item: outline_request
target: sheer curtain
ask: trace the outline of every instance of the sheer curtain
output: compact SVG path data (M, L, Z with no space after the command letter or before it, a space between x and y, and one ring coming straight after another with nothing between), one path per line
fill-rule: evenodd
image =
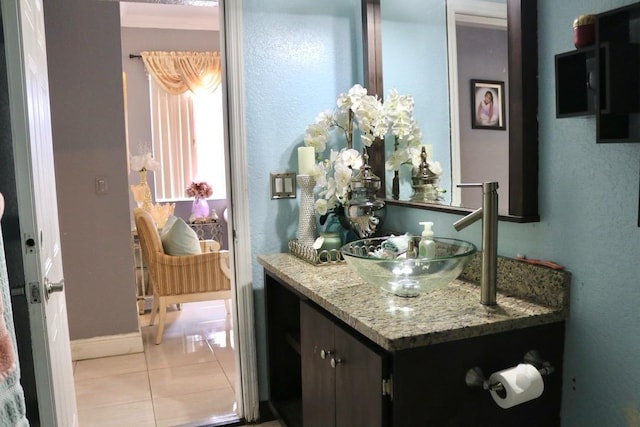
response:
M185 197L185 189L192 180L199 179L198 162L202 165L203 160L197 156L201 154L205 157L207 152L199 154L195 131L195 120L194 97L202 96L208 98L217 90L221 83L220 62L218 52L142 52L141 55L150 77L150 103L154 157L161 165L160 171L155 174L156 181L155 188L157 200L178 199Z

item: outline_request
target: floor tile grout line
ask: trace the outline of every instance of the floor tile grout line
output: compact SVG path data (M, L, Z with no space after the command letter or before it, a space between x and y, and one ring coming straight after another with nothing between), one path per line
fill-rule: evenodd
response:
M156 412L156 407L154 399L153 392L151 385L151 380L150 376L149 363L147 357L147 343L143 341L143 351L145 358L145 365L147 369L146 371L147 377L147 385L149 389L149 394L151 398L151 403L154 420L154 423L157 427L158 423L158 416Z
M107 408L116 406L120 406L129 404L147 402L149 402L153 399L143 399L139 400L129 400L125 402L120 402L112 403L101 405L94 405L82 406L82 408L78 408L79 410L83 410L98 409Z

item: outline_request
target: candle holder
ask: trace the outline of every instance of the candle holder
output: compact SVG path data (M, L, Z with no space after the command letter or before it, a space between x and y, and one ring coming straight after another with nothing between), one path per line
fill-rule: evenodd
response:
M316 238L316 223L313 190L315 186L315 181L312 175L297 175L297 183L301 191L301 194L299 206L299 217L297 235L298 242L311 248Z

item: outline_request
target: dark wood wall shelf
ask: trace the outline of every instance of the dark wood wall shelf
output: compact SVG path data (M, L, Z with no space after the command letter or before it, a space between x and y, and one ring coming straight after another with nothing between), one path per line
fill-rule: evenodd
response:
M596 15L596 36L595 45L555 55L556 79L556 116L560 118L594 114L596 118L596 143L619 143L640 142L640 2Z
M595 79L597 75L595 71L596 63L596 55L595 46L590 46L570 52L555 55L556 87L556 116L559 118L594 114L596 106L596 89L597 85Z
M597 125L597 142L605 143L628 142L640 142L640 71L639 67L640 57L640 3L625 7L605 12L597 16L597 42L603 47L598 58L600 65L600 70L604 75L603 79L607 86L605 91L598 95L600 112L596 115Z
M586 115L596 115L596 143L640 143L640 2L631 5L603 12L595 16L595 45L555 55L556 99L556 118L562 118ZM638 227L640 227L640 195L639 202Z

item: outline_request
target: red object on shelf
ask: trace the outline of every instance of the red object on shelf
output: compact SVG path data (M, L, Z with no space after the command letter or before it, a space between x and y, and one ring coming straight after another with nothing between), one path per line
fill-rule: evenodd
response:
M591 15L580 15L573 21L573 41L576 48L579 48L591 45L595 42L595 18Z
M595 24L588 24L573 28L573 41L576 48L579 48L591 45L595 42Z

